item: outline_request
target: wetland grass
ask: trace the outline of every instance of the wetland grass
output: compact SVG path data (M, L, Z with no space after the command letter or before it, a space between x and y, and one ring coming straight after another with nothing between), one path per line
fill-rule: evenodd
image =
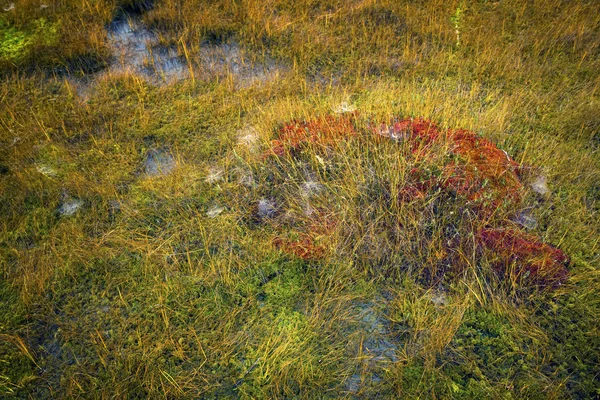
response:
M26 0L0 3L0 398L597 398L599 354L600 120L598 87L600 66L600 7L593 1L338 1L73 0L53 1ZM125 45L134 55L124 58L115 42L114 23L124 18L139 24L127 34ZM133 68L116 68L130 60Z

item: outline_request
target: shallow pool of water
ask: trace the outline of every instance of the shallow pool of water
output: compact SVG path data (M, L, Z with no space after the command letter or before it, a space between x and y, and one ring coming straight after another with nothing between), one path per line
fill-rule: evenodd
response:
M139 18L122 16L116 19L108 26L108 33L109 43L112 49L114 57L113 62L109 65L108 72L131 72L140 74L158 83L168 83L187 78L189 74L187 65L182 56L179 55L176 49L159 45L157 36L146 28Z

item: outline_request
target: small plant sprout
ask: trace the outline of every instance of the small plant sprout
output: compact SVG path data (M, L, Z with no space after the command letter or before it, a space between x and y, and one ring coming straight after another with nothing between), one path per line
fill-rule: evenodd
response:
M456 46L460 48L461 40L461 35L462 21L464 10L464 4L463 6L459 5L450 19L454 26L456 38Z

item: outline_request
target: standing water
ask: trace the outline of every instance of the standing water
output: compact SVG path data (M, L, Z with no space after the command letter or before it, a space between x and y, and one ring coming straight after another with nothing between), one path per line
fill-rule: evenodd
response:
M190 63L174 47L161 44L158 35L146 27L137 13L121 13L107 27L108 44L113 56L106 69L101 72L77 79L72 76L68 79L81 98L87 100L94 85L98 80L108 76L130 74L140 76L156 85L170 84L190 77ZM232 76L237 86L246 87L256 83L260 84L275 79L286 69L268 57L263 62L255 60L235 42L216 44L202 44L196 65L200 67L201 75L209 79L216 77L220 78Z
M109 66L109 72L124 73L130 72L140 74L158 83L170 83L187 77L189 72L187 66L174 48L159 45L157 36L144 27L140 19L130 16L119 16L111 23L108 29L108 37L115 59Z

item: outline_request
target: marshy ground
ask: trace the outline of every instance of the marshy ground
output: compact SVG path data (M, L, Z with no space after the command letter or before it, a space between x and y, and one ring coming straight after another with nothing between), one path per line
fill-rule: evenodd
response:
M595 1L336 1L78 0L68 1L0 1L0 398L566 398L583 399L599 397L600 183L600 6Z

